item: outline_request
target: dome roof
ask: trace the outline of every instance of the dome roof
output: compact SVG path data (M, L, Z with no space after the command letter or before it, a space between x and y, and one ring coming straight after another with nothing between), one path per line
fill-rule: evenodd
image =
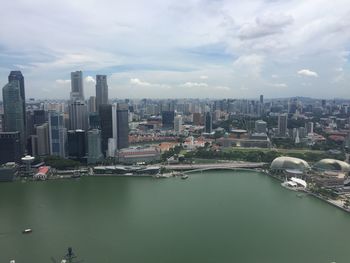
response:
M301 159L292 157L288 157L284 156L283 157L279 157L273 160L273 161L271 164L270 168L274 170L285 170L289 169L294 170L305 170L310 169L310 168L309 164L305 161Z
M350 165L347 163L343 161L332 159L322 159L314 164L313 167L314 168L320 170L328 171L332 171L349 172L350 170Z

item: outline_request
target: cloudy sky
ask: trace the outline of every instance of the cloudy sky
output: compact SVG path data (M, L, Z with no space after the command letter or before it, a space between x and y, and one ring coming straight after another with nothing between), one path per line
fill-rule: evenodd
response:
M6 85L9 70L21 70L25 77L27 97L44 98L68 98L70 89L70 71L80 70L84 71L86 96L94 95L95 74L107 74L110 97L151 98L184 97L217 98L229 97L240 98L257 98L260 93L266 97L309 96L320 98L350 97L350 0L209 0L97 0L13 0L2 2L0 12L0 86Z

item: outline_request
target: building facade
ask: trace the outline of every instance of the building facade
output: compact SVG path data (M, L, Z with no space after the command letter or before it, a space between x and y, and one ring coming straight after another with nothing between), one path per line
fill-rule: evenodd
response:
M93 130L89 130L87 134L88 140L88 146L87 163L90 164L94 164L102 160L103 158L103 156L101 148L101 131L97 129L91 129Z
M83 79L83 76L82 71L74 71L76 72L71 72L71 92L70 97L72 101L77 100L85 101L84 100Z
M20 82L17 80L13 80L5 85L3 89L3 96L4 118L4 131L9 132L14 132L18 131L20 134L21 148L23 154L26 141L25 121L25 117L23 109L23 101L21 97L20 90Z
M9 162L14 162L19 163L20 161L21 155L22 157L21 143L20 138L21 140L20 133L17 131L13 132L0 132L0 164L3 164Z
M64 116L62 113L54 112L50 112L49 115L49 132L50 150L50 154L53 155L59 156L63 158L67 157L66 156L67 135L67 131L64 125Z
M98 110L99 106L99 105L108 104L108 93L107 76L105 75L96 75L96 106Z

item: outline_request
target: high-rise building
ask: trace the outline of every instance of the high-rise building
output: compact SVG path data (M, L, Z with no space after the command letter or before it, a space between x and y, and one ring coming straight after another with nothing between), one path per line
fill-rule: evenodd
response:
M68 157L71 159L81 161L85 158L86 154L86 135L85 131L81 130L71 130L67 132L68 144Z
M306 128L305 126L307 134L311 133L311 135L314 131L313 132L314 128L314 123L312 122L308 122L305 124Z
M88 140L88 156L87 160L88 164L93 164L98 162L102 160L103 159L103 155L101 149L101 131L97 129L93 129L88 131L88 136L87 134Z
M288 115L286 114L280 114L278 117L278 135L282 137L286 137L287 135L287 125Z
M210 112L206 112L205 115L205 133L212 133L212 114Z
M44 124L47 120L47 118L45 110L34 110L33 113L33 122L34 126L36 125L40 125Z
M100 127L101 129L101 144L102 152L106 157L108 146L108 140L109 138L113 138L113 133L112 114L112 105L106 104L104 105L100 105L99 108Z
M255 132L258 133L266 133L267 129L267 123L265 121L261 120L257 120L256 122L255 120Z
M193 124L198 126L201 125L202 121L202 118L201 113L193 113Z
M74 130L80 129L85 130L89 129L88 128L88 115L87 106L84 101L76 100L75 101L71 101L69 105L69 129Z
M164 129L169 129L173 130L174 128L174 119L175 115L174 111L162 111L162 125Z
M263 95L260 95L260 104L264 104L264 99Z
M99 106L99 105L108 104L108 93L107 76L105 75L96 75L96 106L98 110Z
M78 100L83 101L84 101L83 79L82 71L74 71L76 72L71 72L71 92L70 97L72 101Z
M13 132L0 132L0 164L6 163L9 162L14 162L19 163L22 155L21 146L20 135L21 134L17 131Z
M63 158L67 157L66 156L67 133L67 131L64 125L64 117L63 113L53 112L49 112L49 132L50 150L50 154L59 156Z
M117 106L117 149L128 148L129 146L129 140L128 138L129 134L128 115L129 109L128 104L122 103L118 103Z
M24 151L26 140L25 141L26 136L25 131L25 117L23 109L23 101L20 92L20 82L17 80L12 80L4 86L3 91L3 96L4 118L4 131L9 132L14 132L18 131L20 133L21 143L21 149L22 149L21 153L25 152Z
M22 105L23 111L23 116L26 116L26 106L25 101L26 103L25 96L25 87L24 78L21 72L22 71L11 71L8 77L8 82L14 81L18 81L19 82L20 96L21 97L23 106ZM24 119L24 130L26 127L26 119Z
M49 124L47 123L45 123L41 125L36 127L37 145L37 155L40 156L50 155L49 134Z
M100 129L100 120L98 112L93 112L89 114L89 129Z
M182 131L182 117L181 115L177 115L174 119L174 131L177 133L181 133Z
M97 111L96 102L96 97L94 96L90 96L88 102L88 111L89 113L93 113Z

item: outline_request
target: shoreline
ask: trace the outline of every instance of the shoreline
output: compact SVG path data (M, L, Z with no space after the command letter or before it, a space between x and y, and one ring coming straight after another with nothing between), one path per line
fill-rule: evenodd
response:
M133 175L127 174L93 174L83 175L78 177L74 177L71 175L61 175L51 176L46 179L49 180L72 179L79 179L83 177L127 177L131 178L138 177L151 177L157 179L164 178L168 178L180 176L183 174L200 173L210 171L221 170L244 171L251 171L263 174L281 182L284 181L278 176L270 174L268 171L257 167L245 168L241 167L229 168L224 167L222 168L216 167L212 169L203 169L202 171L194 169L195 170L188 170L184 172L180 172L175 170L161 174L131 174ZM308 190L299 190L299 192L303 192L325 202L345 212L350 213L350 208L346 208L339 204L325 197L319 195ZM25 182L30 181L39 181L41 180L36 180L25 178L19 178L13 181Z

